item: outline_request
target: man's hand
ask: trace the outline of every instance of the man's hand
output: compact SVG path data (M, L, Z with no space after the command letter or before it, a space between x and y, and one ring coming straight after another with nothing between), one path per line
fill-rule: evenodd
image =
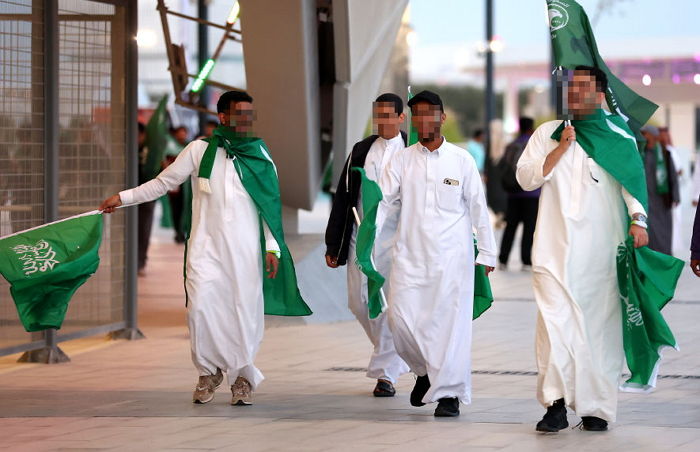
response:
M562 132L558 146L548 154L543 165L543 176L548 176L559 161L569 148L572 142L576 140L576 134L573 126L566 126Z
M265 258L266 271L268 272L268 279L274 279L277 274L279 264L279 260L276 255L276 254L271 252L267 252Z
M101 204L99 208L100 211L103 211L103 213L113 213L116 209L116 208L121 206L122 202L118 193L104 200Z
M488 278L489 274L495 270L495 267L483 265L481 264L476 264L482 266L485 268L485 273Z
M569 125L564 128L561 135L559 143L563 148L568 149L571 142L576 141L576 134L574 126Z
M700 277L700 260L696 259L691 259L690 264L690 266L692 270L697 277Z
M325 257L327 266L331 268L338 268L337 257L326 255Z
M639 248L648 245L649 240L648 238L648 234L646 229L633 223L630 227L629 233L634 239L634 247Z

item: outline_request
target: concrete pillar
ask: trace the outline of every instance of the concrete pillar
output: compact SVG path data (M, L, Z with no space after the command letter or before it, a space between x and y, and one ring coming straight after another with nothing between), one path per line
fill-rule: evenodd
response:
M682 103L674 103L669 106L668 124L674 145L679 148L683 148L692 151L697 150L696 133L696 112L697 104L690 102L684 102Z

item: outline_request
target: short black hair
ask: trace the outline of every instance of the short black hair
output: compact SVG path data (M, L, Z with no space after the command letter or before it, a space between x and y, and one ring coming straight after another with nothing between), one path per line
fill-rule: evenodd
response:
M384 93L377 97L375 101L377 103L393 103L396 114L399 115L403 112L403 102L401 98L397 95L393 93Z
M583 65L575 66L575 71L585 71L595 78L597 87L600 87L600 92L606 93L608 88L608 78L606 73L602 70L596 67Z
M138 133L145 133L146 129L146 127L144 123L139 121L138 124Z
M229 91L222 94L219 99L217 103L217 113L224 113L228 111L230 107L231 103L240 102L247 102L252 103L253 99L247 92L243 91Z
M484 133L483 129L477 129L473 132L472 137L473 138L478 138L484 134Z
M426 90L420 92L411 98L407 103L410 108L420 102L425 102L432 105L438 105L442 113L444 113L444 108L443 103L439 95L433 92Z
M528 117L520 117L519 120L519 133L523 133L529 130L533 130L534 128L534 121L532 118Z

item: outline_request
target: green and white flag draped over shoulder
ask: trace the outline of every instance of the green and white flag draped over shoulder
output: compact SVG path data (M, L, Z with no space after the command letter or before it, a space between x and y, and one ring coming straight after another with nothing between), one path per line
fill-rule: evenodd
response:
M597 67L608 75L607 103L616 114L611 114L601 109L587 117L571 121L577 136L576 143L599 165L648 210L648 198L644 166L639 150L639 144L642 139L639 131L659 106L635 93L611 72L598 52L596 41L586 14L582 7L574 0L546 0L547 4L555 66L570 69L583 65ZM627 364L632 376L621 388L626 391L646 392L654 388L662 349L666 347L678 348L675 339L660 311L673 296L683 264L681 260L644 248L634 249L630 236L627 241L620 244L617 251L617 272L623 320L623 343ZM559 140L564 127L564 122L552 133L551 139Z
M285 316L305 316L313 313L300 295L293 260L285 241L282 223L282 208L276 168L262 139L255 137L242 137L237 135L227 127L218 126L211 138L205 139L209 144L202 158L198 175L198 185L202 193L212 193L209 182L218 148L222 146L228 157L232 159L242 184L257 207L261 220L266 223L280 248L279 265L275 279L263 278L263 286L265 314ZM264 237L261 232L261 257L266 253Z
M99 210L20 232L0 239L0 273L11 285L10 291L23 325L27 332L39 331L51 328L60 329L69 303L76 290L97 270L100 261L98 253L102 238L103 219Z
M605 72L608 78L608 89L606 96L608 104L613 111L625 120L637 138L640 138L639 130L648 120L658 108L656 104L637 94L612 73L599 53L595 38L585 11L575 0L546 0L548 11L552 47L555 66L570 69L583 65L596 67Z
M351 168L361 174L361 191L362 205L364 217L359 225L356 242L357 265L366 276L368 281L368 304L369 318L373 319L380 315L386 308L386 303L382 303L382 287L385 282L385 277L376 269L372 257L377 227L376 223L377 209L383 197L379 185L374 181L366 177L364 169L357 167ZM474 272L474 294L473 319L477 318L490 308L493 298L490 283L485 270L485 266L477 265ZM478 252L475 239L475 257Z

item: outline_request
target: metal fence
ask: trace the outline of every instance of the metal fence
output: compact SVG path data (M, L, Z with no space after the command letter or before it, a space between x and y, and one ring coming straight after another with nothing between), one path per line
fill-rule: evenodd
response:
M136 50L134 41L136 22L134 1L56 0L0 0L0 236L95 209L104 198L127 186L135 185L136 172L135 129ZM61 341L89 335L112 332L131 338L137 336L135 313L135 211L124 215L106 216L99 271L73 296L61 331L28 334L21 326L6 281L0 281L0 355L26 351L23 360L52 362L66 359L56 344Z

